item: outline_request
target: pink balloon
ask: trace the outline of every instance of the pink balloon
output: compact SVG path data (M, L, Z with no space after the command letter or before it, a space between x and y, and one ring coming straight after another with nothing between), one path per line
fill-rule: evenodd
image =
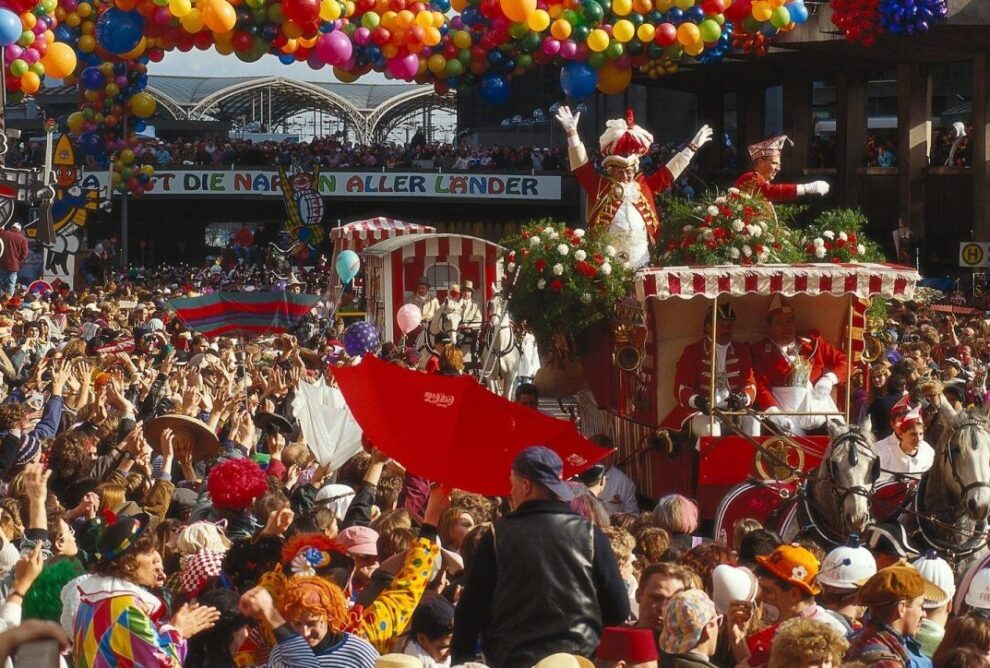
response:
M12 44L4 48L6 49L4 51L6 58L8 62L21 58L25 50L20 46L16 44Z
M561 43L559 54L563 58L568 60L573 59L577 51L577 46L575 42L569 39L567 39Z
M23 60L29 64L34 64L40 60L40 55L36 49L32 48L27 48L23 53L21 57Z
M554 56L560 51L561 43L557 39L550 37L546 37L542 43L542 52L548 56Z
M407 334L420 326L422 319L422 313L420 308L414 304L410 303L404 305L398 310L396 318L399 327L403 334Z
M397 78L407 80L412 80L415 76L419 67L419 60L417 55L413 54L406 54L406 55L390 59L388 62L388 70Z
M329 65L336 66L344 65L352 56L353 47L349 38L343 32L337 31L328 33L322 34L318 40L315 48L315 52L318 58Z
M362 26L355 30L353 37L355 43L362 46L367 45L371 39L371 34L370 30Z

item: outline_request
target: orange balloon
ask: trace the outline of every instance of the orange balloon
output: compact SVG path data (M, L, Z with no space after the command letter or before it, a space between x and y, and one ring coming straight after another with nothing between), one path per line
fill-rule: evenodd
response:
M59 42L50 45L45 55L41 61L45 68L46 75L56 78L61 79L71 74L75 70L77 63L77 59L74 48L64 43Z
M401 10L396 17L396 24L399 29L407 29L415 23L415 16L410 10Z
M225 0L209 0L205 5L203 12L203 22L212 32L223 33L228 32L233 29L237 21L237 15L236 11L230 3Z
M41 85L40 77L34 72L29 71L20 77L21 90L28 94L32 94L38 91Z
M536 10L537 6L536 0L500 0L500 5L502 10L506 17L515 22L525 22L532 13Z
M597 86L598 90L605 94L612 95L623 92L630 84L632 77L632 71L630 68L622 69L616 67L611 61L607 62L598 69L598 81Z

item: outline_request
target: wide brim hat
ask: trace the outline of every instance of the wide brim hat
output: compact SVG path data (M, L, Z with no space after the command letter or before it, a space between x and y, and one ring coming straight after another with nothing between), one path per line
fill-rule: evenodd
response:
M280 414L265 412L257 412L254 417L254 424L262 431L266 431L270 428L274 429L278 432L286 435L290 434L293 430L292 424L287 418Z
M784 544L778 547L769 555L761 555L756 557L758 564L776 577L812 595L818 595L821 591L815 580L820 568L819 563L812 553L799 545Z
M131 548L150 526L151 516L147 513L143 512L132 516L114 518L113 522L108 524L100 535L97 541L97 546L100 561L110 561L124 554Z
M219 440L216 435L207 425L197 418L178 414L168 414L151 420L144 428L144 433L146 438L156 452L160 451L160 439L164 430L183 431L193 434L194 438L193 451L193 460L198 461L211 458L219 453Z
M299 351L300 358L305 366L309 370L321 370L326 366L326 362L323 357L313 350L305 348L300 348Z

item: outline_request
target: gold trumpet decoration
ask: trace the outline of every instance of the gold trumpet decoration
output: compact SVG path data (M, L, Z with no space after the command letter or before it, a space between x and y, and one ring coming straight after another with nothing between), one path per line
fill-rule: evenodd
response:
M645 310L634 300L626 300L617 304L613 330L614 343L613 354L613 364L622 371L633 373L637 372L643 363L644 354L637 344L637 330L645 326Z
M883 329L883 322L875 318L871 318L868 322L867 330L864 334L864 348L860 356L862 360L870 364L880 360L884 354L888 340L886 334Z

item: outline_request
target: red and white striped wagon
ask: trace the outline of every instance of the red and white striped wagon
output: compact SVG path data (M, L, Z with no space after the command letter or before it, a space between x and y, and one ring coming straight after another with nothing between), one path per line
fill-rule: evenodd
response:
M429 278L436 296L441 302L446 298L448 285L470 281L474 284L474 297L485 314L494 290L502 278L502 265L498 261L504 249L496 243L472 236L453 234L426 233L387 239L365 249L362 254L365 273L365 286L367 302L367 317L383 334L383 340L399 343L401 332L396 325L396 313L415 291L417 280L422 276Z
M647 267L636 274L635 293L646 312L647 334L641 365L635 374L614 369L613 387L620 388L615 407L617 436L635 424L654 431L675 405L674 379L677 362L685 346L702 337L704 319L715 303L731 302L737 315L733 330L735 339L749 344L767 337L766 315L771 298L779 292L795 311L797 330L815 329L855 360L863 350L866 309L872 296L911 300L919 275L913 268L879 263L812 263L787 265ZM674 459L655 451L639 460L631 471L650 492L659 494L677 491L698 497L703 513L711 518L715 505L728 488L753 474L753 446L740 436L702 437L700 459L696 464L693 448ZM838 398L839 408L848 411L847 378ZM633 397L649 397L649 401L632 401Z
M332 244L331 270L335 267L338 255L345 250L351 250L357 253L384 240L409 236L436 233L436 227L408 222L386 217L374 217L347 223L330 230L330 240ZM332 293L336 298L340 285L339 279L334 271L331 286Z

